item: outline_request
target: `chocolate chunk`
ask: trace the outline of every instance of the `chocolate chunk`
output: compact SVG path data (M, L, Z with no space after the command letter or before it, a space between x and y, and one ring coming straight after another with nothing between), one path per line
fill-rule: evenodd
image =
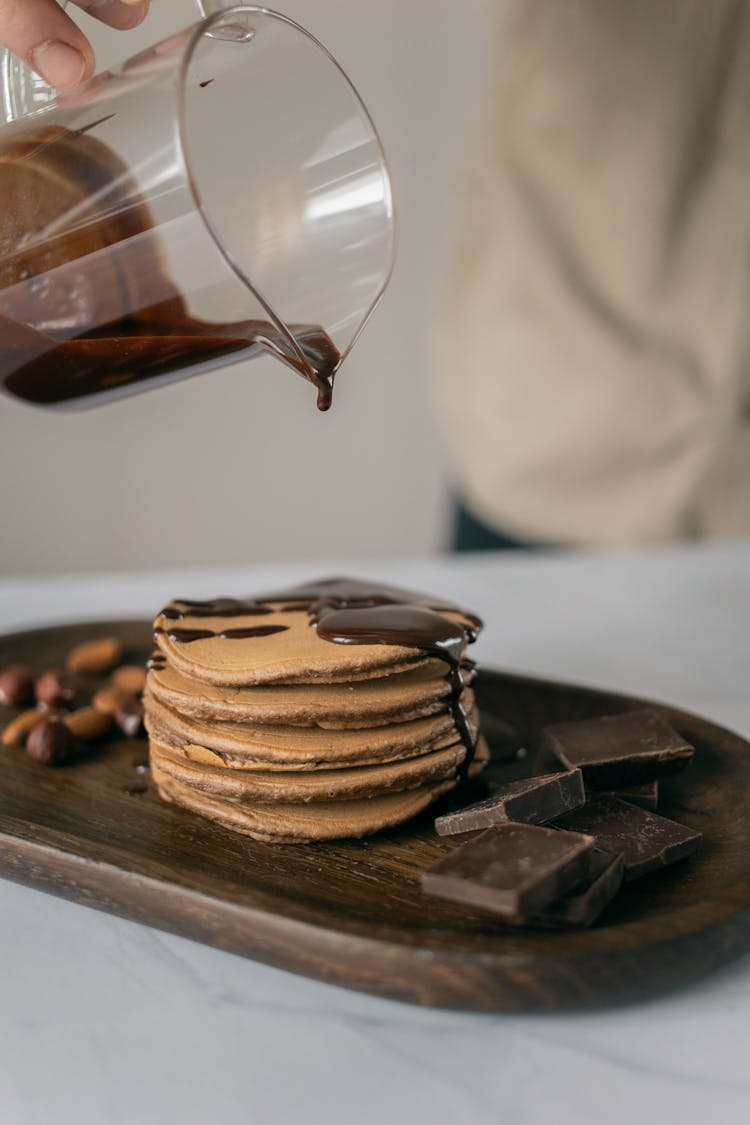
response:
M586 800L581 771L575 770L518 780L505 785L488 798L437 818L435 822L435 828L439 835L451 835L489 827L493 825L512 822L532 824L543 824L583 805Z
M600 790L610 790L639 785L684 768L692 758L694 750L659 714L649 709L545 727L543 734L545 742L563 766L569 769L580 768L587 786Z
M626 881L634 879L687 857L697 849L702 839L701 834L681 824L650 812L628 802L613 797L600 797L595 801L557 820L556 825L567 831L585 833L594 837L598 846L612 854L621 854L624 860Z
M613 855L595 846L590 853L588 875L562 898L551 904L532 920L532 925L549 928L589 927L618 892L623 881L624 861L621 855Z
M558 899L585 877L588 866L587 856L593 845L592 837L540 826L508 824L488 829L453 851L421 875L422 889L428 894L494 914L511 924L523 924L554 900Z
M658 808L659 790L659 782L655 780L652 782L615 791L606 795L616 797L630 802L648 810L654 811ZM594 791L592 799L597 795Z

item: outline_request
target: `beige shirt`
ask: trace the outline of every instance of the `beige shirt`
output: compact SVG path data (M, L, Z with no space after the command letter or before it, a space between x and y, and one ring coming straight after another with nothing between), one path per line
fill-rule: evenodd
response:
M601 545L750 532L750 369L748 361L750 298L750 2L731 0L505 0L488 107L472 163L454 271L438 335L438 396L458 488L476 515L509 534L541 541Z

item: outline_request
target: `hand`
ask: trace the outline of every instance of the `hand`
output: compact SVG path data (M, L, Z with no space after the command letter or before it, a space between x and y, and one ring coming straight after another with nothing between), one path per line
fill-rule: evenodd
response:
M24 60L48 83L60 90L70 89L93 74L95 66L94 52L86 37L55 0L0 0L0 42ZM118 29L130 29L140 23L147 13L150 0L72 0L77 6L108 25Z

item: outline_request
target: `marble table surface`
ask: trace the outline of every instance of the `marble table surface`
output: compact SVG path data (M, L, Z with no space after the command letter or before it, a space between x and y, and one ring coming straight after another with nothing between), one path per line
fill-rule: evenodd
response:
M543 1125L629 1125L640 1117L660 1125L745 1125L750 1118L750 1076L746 1057L750 1024L750 956L666 998L600 1013L535 1016L485 1016L418 1009L313 982L0 880L0 1122L4 1125L235 1125L391 1125ZM353 566L158 573L0 581L0 630L73 619L147 615L174 593L240 593L315 573L346 571L419 586L466 602L488 622L476 654L484 663L654 697L690 708L750 737L750 541L612 555L486 556L363 563Z

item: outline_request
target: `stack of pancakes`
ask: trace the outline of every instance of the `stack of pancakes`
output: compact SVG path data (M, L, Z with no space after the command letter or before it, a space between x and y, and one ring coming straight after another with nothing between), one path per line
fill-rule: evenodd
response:
M155 619L156 652L150 663L145 698L152 773L161 796L243 834L265 841L298 842L363 836L409 819L456 784L461 774L479 771L489 758L486 743L478 736L477 715L470 684L474 674L471 664L462 660L458 689L444 660L419 648L383 643L333 643L320 637L308 613L315 594L323 590L346 591L347 604L407 604L407 592L337 579L252 601L172 602ZM476 633L476 619L455 607L438 607L435 611L466 628L467 643Z

